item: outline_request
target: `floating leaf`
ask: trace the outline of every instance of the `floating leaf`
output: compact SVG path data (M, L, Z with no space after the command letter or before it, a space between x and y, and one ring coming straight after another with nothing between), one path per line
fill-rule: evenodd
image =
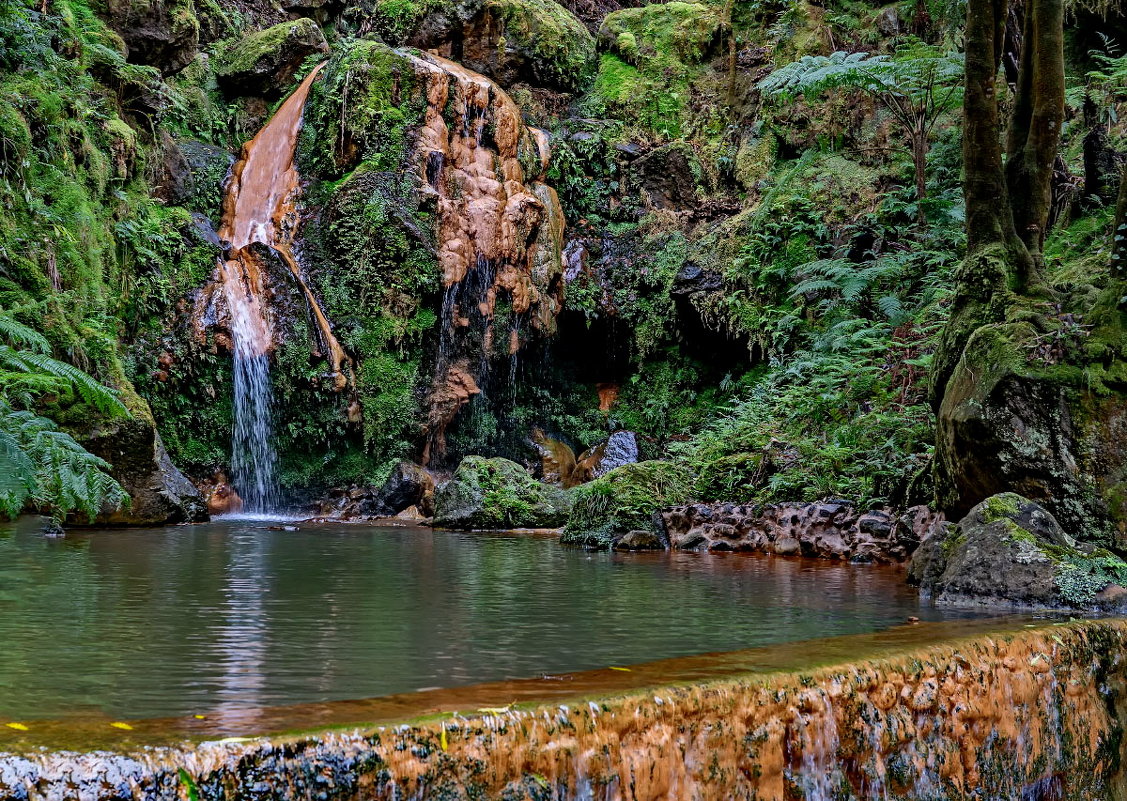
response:
M186 789L188 801L199 801L199 792L198 787L192 777L183 767L178 769L178 776L180 781Z
M129 724L122 722L113 722L109 724L112 727L123 730L130 731L134 728Z
M200 720L202 720L206 719L206 716L201 714L195 714L197 715L193 715L193 718Z
M615 666L610 666L609 669L611 670L625 672L631 672L630 668Z
M5 724L9 728L19 731L29 731L29 727L24 724L16 722L10 722Z

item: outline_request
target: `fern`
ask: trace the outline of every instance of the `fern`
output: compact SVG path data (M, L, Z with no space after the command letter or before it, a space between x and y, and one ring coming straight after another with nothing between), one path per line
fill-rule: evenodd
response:
M44 397L73 391L89 407L111 417L130 415L116 392L74 366L49 356L50 344L40 333L15 319L10 312L0 309L0 517L13 517L30 508L46 512L58 520L76 512L92 521L102 509L121 507L130 500L118 482L109 475L110 464L87 451L67 433L59 430L54 422L31 411Z

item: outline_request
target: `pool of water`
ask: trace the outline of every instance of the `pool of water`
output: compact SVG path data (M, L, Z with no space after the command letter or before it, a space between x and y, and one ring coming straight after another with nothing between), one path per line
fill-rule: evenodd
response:
M33 520L0 527L0 718L31 720L99 715L134 718L189 715L373 697L552 674L882 630L913 617L944 621L968 615L923 605L896 568L736 554L608 554L566 548L551 538L512 534L469 534L410 528L298 524L298 531L271 530L270 524L244 520L158 529L79 532L58 540L43 538Z

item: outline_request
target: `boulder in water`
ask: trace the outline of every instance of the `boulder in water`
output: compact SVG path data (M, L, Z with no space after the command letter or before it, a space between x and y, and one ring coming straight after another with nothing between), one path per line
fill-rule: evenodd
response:
M329 49L323 33L315 21L307 18L282 23L246 36L232 48L220 56L216 69L217 80L227 90L237 93L279 98L290 87L299 68L308 57L318 53L327 54Z
M112 467L111 474L130 495L130 507L100 514L95 522L105 525L156 525L205 521L208 516L205 501L195 486L172 463L151 418L136 412L133 418L103 424L91 432L81 436L80 442L87 450L109 462Z
M659 512L664 507L686 503L691 491L691 477L685 468L670 462L660 461L646 461L621 466L575 490L575 504L562 538L563 542L602 548L612 547L616 541L634 541L639 539L634 531L652 531L664 548L667 540Z
M413 462L401 461L393 469L389 477L371 501L365 503L364 513L389 516L397 515L413 507L417 513L412 517L427 517L434 514L435 494L435 481L427 470Z
M462 460L451 479L437 488L435 495L434 526L461 529L553 528L565 524L571 507L570 497L561 489L539 482L520 465L505 459L470 456Z
M1037 608L1093 608L1101 606L1127 610L1127 600L1113 588L1127 581L1127 563L1106 550L1073 539L1061 527L1054 516L1041 506L1014 493L993 495L973 508L957 525L938 523L921 543L912 560L909 579L942 605L1001 605Z

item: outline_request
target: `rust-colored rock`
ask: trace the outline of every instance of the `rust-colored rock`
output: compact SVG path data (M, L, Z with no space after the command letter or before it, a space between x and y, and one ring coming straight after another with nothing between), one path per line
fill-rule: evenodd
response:
M665 687L618 697L523 709L502 708L361 734L338 731L284 741L227 742L145 751L143 755L29 753L0 764L0 795L14 786L33 801L63 796L63 788L76 788L92 801L122 797L118 791L162 801L179 798L183 770L204 798L243 797L303 801L327 795L345 801L426 798L526 801L596 798L608 801L793 801L834 798L843 801L953 799L1063 799L1093 801L1122 798L1123 698L1127 688L1127 621L1108 620L964 640L886 658L798 673L744 676L693 686Z

